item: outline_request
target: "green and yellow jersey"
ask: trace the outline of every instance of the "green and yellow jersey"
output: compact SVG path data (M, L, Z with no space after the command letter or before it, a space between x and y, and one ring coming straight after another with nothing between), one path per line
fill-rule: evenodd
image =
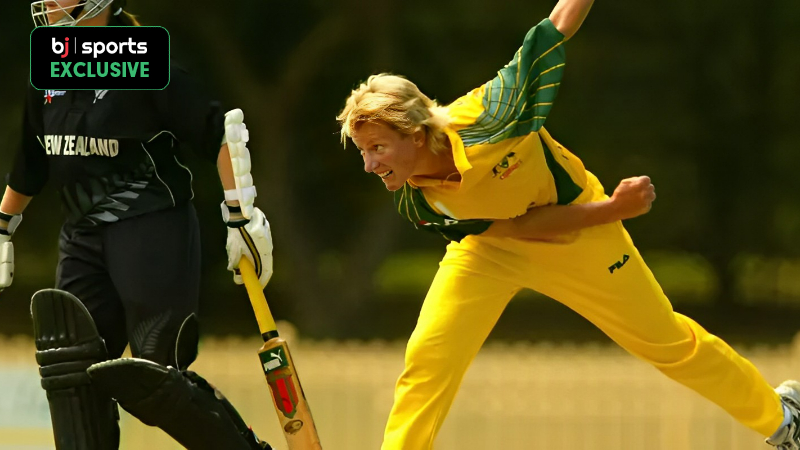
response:
M451 124L445 131L451 142L455 164L461 176L461 181L436 180L413 176L395 195L395 202L399 212L418 227L441 233L448 239L459 241L466 235L483 233L490 225L492 220L513 218L521 215L533 207L554 204L568 204L576 200L587 186L587 174L581 161L552 138L543 126L559 88L565 64L564 37L547 18L528 32L522 45L510 63L500 70L495 78L452 103L449 107Z

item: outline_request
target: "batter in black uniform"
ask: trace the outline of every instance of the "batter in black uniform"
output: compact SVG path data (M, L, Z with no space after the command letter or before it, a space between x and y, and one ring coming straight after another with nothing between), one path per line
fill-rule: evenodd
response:
M258 449L271 448L251 431L223 396L198 375L185 369L196 358L200 259L200 238L197 218L192 203L192 173L181 162L177 150L187 148L217 164L226 195L222 213L229 226L229 269L235 269L242 255L259 262L261 285L265 285L272 273L270 226L257 207L248 221L240 212L227 144L224 111L196 89L186 72L173 66L169 86L161 91L39 91L29 86L24 123L23 144L16 157L0 209L0 288L10 285L13 275L13 250L10 239L28 202L48 183L59 191L66 220L60 233L56 288L37 292L31 302L42 384L48 395L57 450L106 450L119 448L117 403L144 422L161 428L189 449ZM47 25L139 25L124 9L124 0L63 0L33 3L34 17ZM129 343L134 359L118 360ZM236 240L252 233L249 246Z

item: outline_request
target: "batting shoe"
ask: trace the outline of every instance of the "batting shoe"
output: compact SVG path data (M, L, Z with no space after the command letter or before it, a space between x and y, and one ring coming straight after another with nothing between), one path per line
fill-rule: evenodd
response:
M776 390L785 406L791 415L790 422L775 434L766 440L766 443L775 446L777 450L800 450L800 382L791 380L782 383Z

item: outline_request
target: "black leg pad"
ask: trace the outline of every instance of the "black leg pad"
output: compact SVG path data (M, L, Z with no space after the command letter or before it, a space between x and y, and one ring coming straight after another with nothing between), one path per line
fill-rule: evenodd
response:
M219 449L242 450L261 450L270 448L268 444L259 440L221 393L194 372L178 370L172 367L165 367L148 360L129 358L123 358L96 364L87 369L93 384L113 398L128 412L147 425L159 427L189 450L215 450Z
M49 404L56 450L104 450L117 449L119 445L118 411L116 403L108 396L95 390L86 371L91 365L107 359L106 348L88 311L76 297L64 291L53 289L44 289L33 294L31 305L36 349L36 359L40 366L41 383L46 392Z

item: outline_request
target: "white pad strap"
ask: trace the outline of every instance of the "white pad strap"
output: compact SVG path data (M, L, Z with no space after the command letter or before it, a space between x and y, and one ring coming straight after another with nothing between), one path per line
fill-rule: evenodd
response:
M235 201L240 201L238 190L234 189L224 190L225 198L225 202ZM255 198L257 195L255 186L250 186L241 190L243 198Z
M234 190L225 191L225 197L226 201L238 200L243 216L248 219L252 217L256 193L251 172L251 165L250 154L246 144L249 140L249 133L243 121L243 111L237 108L226 113L225 118L225 139L227 143L230 155L236 187L235 192L235 198L233 193L228 193Z
M8 235L13 235L22 220L22 214L16 214L12 215L0 211L0 221L5 222L5 229Z

